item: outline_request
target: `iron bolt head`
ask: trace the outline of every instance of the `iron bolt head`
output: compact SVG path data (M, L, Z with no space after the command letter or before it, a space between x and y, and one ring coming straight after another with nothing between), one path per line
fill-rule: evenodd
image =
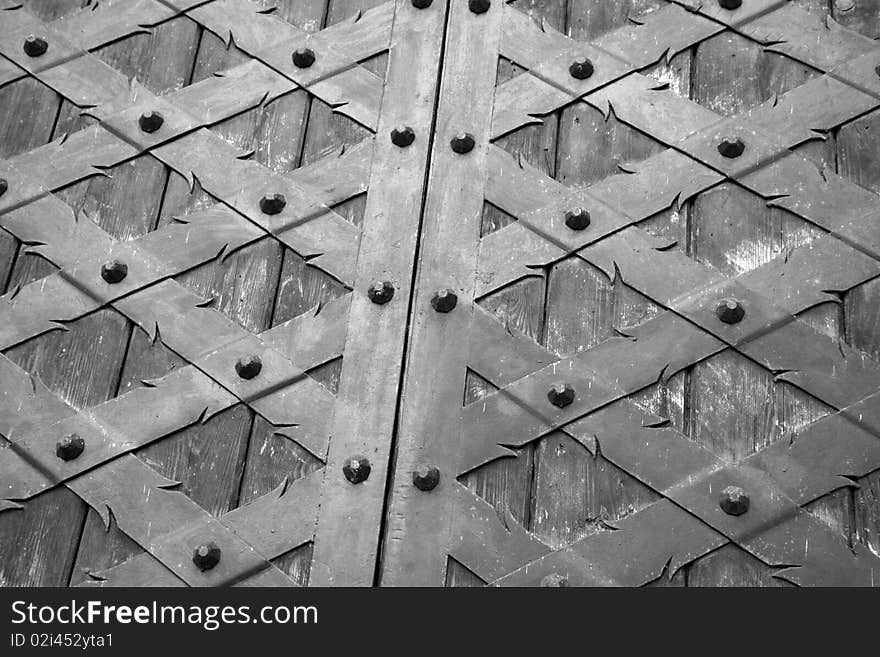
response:
M423 9L427 8L432 4L432 0L411 0L412 6L418 9Z
M267 195L262 197L259 203L259 206L262 213L268 215L276 215L283 211L286 205L286 199L284 195L279 193Z
M202 572L213 569L220 561L221 555L221 551L218 545L213 542L207 542L196 547L193 554L192 560L195 566Z
M550 403L559 408L563 408L571 404L575 398L575 392L572 386L567 383L561 382L553 385L548 392L548 399Z
M580 231L586 229L590 224L591 217L589 212L580 207L569 210L565 214L565 223L567 227L573 230Z
M440 472L438 468L434 466L426 466L424 465L413 471L412 476L413 485L421 491L428 492L434 489L438 484L440 480Z
M353 484L358 484L367 480L371 471L371 465L369 461L366 457L356 455L347 459L343 465L343 474L348 481Z
M372 284L368 290L368 297L374 304L381 305L388 303L393 298L395 290L394 286L389 281L377 281Z
M431 305L436 312L443 313L451 312L455 307L457 303L457 295L451 288L437 290L431 300Z
M8 183L6 179L0 178L0 197L1 197L5 194L8 189Z
M159 112L153 111L148 111L141 114L138 121L140 129L144 132L150 134L154 133L160 129L164 122L164 117Z
M48 49L48 42L43 38L31 35L24 40L23 49L26 54L31 57L39 57L45 54Z
M247 355L239 358L235 364L235 370L239 377L246 380L250 380L258 376L262 368L262 363L260 358L255 355Z
M75 433L66 436L56 443L56 456L65 461L70 461L75 459L83 453L85 446L84 439Z
M733 159L741 156L745 149L745 144L741 139L734 137L730 137L728 138L724 138L718 145L717 150L723 157Z
M722 299L716 308L716 315L719 320L727 324L735 324L741 321L745 315L745 310L742 304L738 301L734 299Z
M721 492L720 507L727 515L738 516L743 515L749 510L750 502L749 496L741 487L735 486L729 486Z
M112 260L103 264L101 270L101 276L104 281L109 284L117 284L127 277L128 269L127 264L119 260Z
M469 8L472 13L477 14L482 14L488 11L491 5L491 0L469 0Z
M564 576L558 573L551 573L542 578L540 585L542 587L568 587L568 579Z
M585 58L585 59L576 61L571 64L569 68L569 72L572 77L579 80L584 80L588 79L593 75L595 70L593 64L589 59Z
M735 10L741 7L742 3L742 0L719 0L719 5L724 9L731 10Z
M458 154L465 154L470 152L475 146L475 139L473 135L469 133L460 133L451 138L450 145L453 151Z
M412 128L408 126L395 127L391 132L391 139L393 144L401 148L409 147L415 140L415 134Z
M299 68L309 68L314 64L316 57L315 52L308 48L301 48L296 50L295 50L292 56L292 60L295 66Z

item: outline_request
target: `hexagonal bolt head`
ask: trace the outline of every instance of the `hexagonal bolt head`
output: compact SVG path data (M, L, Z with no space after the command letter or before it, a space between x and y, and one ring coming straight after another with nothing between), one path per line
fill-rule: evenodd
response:
M457 294L451 288L437 290L431 300L431 306L436 312L443 313L451 312L455 307L457 303Z
M486 12L490 9L491 4L491 0L469 0L469 8L472 13L477 14L482 14Z
M742 3L742 0L719 0L719 6L724 9L731 10L735 10L741 7Z
M551 404L560 408L563 408L571 404L575 398L575 392L573 388L570 384L561 382L553 385L548 392L547 397Z
M283 211L286 205L286 199L284 195L279 193L268 195L266 195L261 198L259 205L261 212L267 215L276 215Z
M157 132L162 126L164 122L164 117L159 112L153 111L149 111L143 113L138 120L139 127L144 132L150 134Z
M101 270L101 276L104 281L109 284L117 284L126 278L128 271L127 264L119 260L112 260L103 264Z
M371 465L369 461L366 457L356 455L346 460L343 465L343 474L348 481L353 484L358 484L367 480L371 471Z
M469 133L460 133L451 138L450 145L453 151L458 154L465 154L470 152L475 147L475 139L473 135Z
M293 52L292 59L294 65L299 68L308 68L312 66L316 60L316 55L310 48L301 48Z
M247 355L239 358L235 364L235 370L239 377L246 380L251 380L260 374L262 367L261 359L255 355Z
M565 213L565 223L567 227L573 230L580 231L586 229L590 224L591 218L590 213L582 208L573 208Z
M541 587L568 587L568 578L558 573L551 573L542 578L540 584Z
M729 486L722 491L719 506L726 514L733 516L739 516L744 514L749 510L750 502L749 496L741 487L735 486Z
M367 293L368 297L374 304L381 305L388 303L393 298L395 290L394 286L389 281L375 281L370 287Z
M405 126L401 126L394 128L391 132L391 140L394 145L403 148L410 146L415 140L415 134L412 128Z
M428 492L434 489L439 483L441 476L439 469L434 466L422 466L412 472L412 477L413 485L421 491Z
M738 301L734 299L722 299L716 308L716 315L719 320L727 324L735 324L741 321L745 315L745 310L742 304Z
M207 542L196 547L193 553L192 561L197 568L202 572L210 570L219 564L221 557L221 551L218 545L213 542Z
M733 137L722 139L722 141L718 144L717 150L723 157L731 159L737 158L741 156L745 149L745 144L741 139Z
M45 54L48 49L48 42L43 38L30 35L25 40L23 46L23 51L30 57L39 57Z
M593 64L590 60L585 58L585 59L573 62L569 67L569 72L572 77L579 80L584 80L588 79L593 75L595 70Z
M0 178L0 197L1 197L5 194L8 189L8 183L6 179Z
M65 461L70 461L75 459L83 453L85 446L84 439L77 434L71 434L66 436L56 443L56 456Z
M412 6L418 9L425 9L431 6L433 0L411 0Z

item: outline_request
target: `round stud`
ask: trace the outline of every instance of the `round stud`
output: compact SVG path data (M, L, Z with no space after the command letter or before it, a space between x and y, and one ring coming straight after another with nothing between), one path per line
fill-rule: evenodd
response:
M299 68L308 68L312 66L316 59L315 53L311 49L305 48L295 50L292 56L292 58L294 65Z
M541 587L568 587L568 579L564 576L558 573L552 573L542 577L540 584Z
M458 154L465 154L470 152L475 146L475 140L474 136L468 133L461 133L456 135L451 139L450 144L453 151Z
M741 139L733 137L724 139L718 144L717 151L724 157L732 159L740 157L743 153L745 149L745 144Z
M162 126L164 122L164 117L159 112L153 111L149 111L143 113L139 118L138 122L141 130L146 133L151 134L157 132Z
M440 472L438 468L433 466L420 466L417 470L413 471L412 476L413 485L418 489L424 492L428 492L434 489L438 484L440 480Z
M239 358L235 364L235 370L239 377L246 380L250 380L258 376L262 368L262 363L260 358L255 355L247 355Z
M481 14L486 13L489 9L491 5L491 0L469 0L469 8L472 13L477 14Z
M0 197L1 197L5 194L8 189L8 183L6 179L0 178Z
M590 224L591 218L589 212L581 208L573 208L565 213L565 223L567 227L573 230L580 231L586 229Z
M278 193L263 196L260 201L259 205L261 212L267 215L276 215L283 211L286 205L286 200L285 195Z
M393 144L401 148L409 147L415 140L415 134L412 128L404 126L394 128L391 132L391 139Z
M85 446L84 439L77 434L71 434L66 436L56 443L56 456L64 461L70 461L77 458L83 453Z
M393 298L395 290L394 286L389 281L375 281L370 287L367 293L368 297L374 304L383 305L389 302Z
M103 264L101 270L101 276L104 281L109 284L117 284L127 277L128 269L127 264L119 260L112 260Z
M45 54L48 49L48 42L43 38L30 35L25 40L23 46L24 53L31 57L39 57Z
M567 383L561 382L553 385L548 392L548 399L550 403L559 408L563 408L571 404L574 400L575 396L575 392L572 386Z
M749 510L750 502L749 496L741 487L735 486L729 486L722 491L719 505L726 514L733 516L739 516L744 514Z
M418 9L425 9L431 6L433 0L411 0L412 6Z
M353 484L358 484L367 480L371 471L371 465L368 459L362 456L353 456L345 461L343 465L343 474L348 481Z
M595 71L593 63L587 58L573 62L569 67L569 72L572 77L579 80L585 80L590 78Z
M443 313L451 312L455 307L457 303L457 295L451 288L437 290L431 300L431 305L436 312Z
M735 10L741 7L742 3L742 0L719 0L719 6L724 9L729 10Z
M218 545L213 542L207 542L196 547L193 554L192 560L194 564L200 571L204 572L212 569L220 563L221 551Z
M734 299L722 299L716 308L716 315L719 320L727 324L735 324L741 321L745 315L745 310L742 304L738 301Z

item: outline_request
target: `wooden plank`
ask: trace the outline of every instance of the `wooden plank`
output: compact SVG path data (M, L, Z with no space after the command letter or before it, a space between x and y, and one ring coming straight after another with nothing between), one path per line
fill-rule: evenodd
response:
M773 375L741 356L728 350L691 369L687 393L687 431L692 438L731 463L759 450L829 412L825 405L787 385L774 383ZM693 203L688 242L690 255L729 276L747 271L822 233L791 214L767 208L762 200L737 186L726 183L699 196ZM723 116L731 116L795 87L817 75L815 71L786 58L762 51L759 45L726 31L697 47L692 93L694 100ZM689 566L687 583L692 586L775 586L781 584L764 564L734 545L728 545ZM816 503L812 508L847 536L849 532L849 494L844 490ZM825 306L805 314L816 328L836 336L838 308ZM798 151L818 163L833 163L833 144L811 144ZM809 11L825 12L825 2L807 0L796 3Z
M880 144L880 112L875 111L841 128L837 138L837 164L839 174L880 194L880 159L877 155ZM850 292L845 299L844 316L844 334L849 344L880 360L880 280L873 280ZM875 472L857 481L860 487L854 493L853 509L854 521L854 539L868 546L876 553L880 552L880 472ZM874 39L880 31L880 4L865 2L837 3L833 8L833 17L844 26ZM852 4L851 8L841 9L844 4Z

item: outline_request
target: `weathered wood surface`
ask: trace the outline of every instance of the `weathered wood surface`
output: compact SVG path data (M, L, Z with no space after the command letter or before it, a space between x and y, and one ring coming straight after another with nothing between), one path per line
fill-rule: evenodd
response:
M599 455L594 457L563 432L555 432L519 450L517 458L499 460L463 477L463 483L502 513L506 511L553 549L597 532L659 499L659 495ZM791 435L831 409L729 349L635 396L636 400L721 458L732 462ZM219 515L321 467L320 462L240 404L198 425L140 450L139 456L210 513ZM557 354L568 355L588 348L659 312L648 299L574 256L480 301L482 307ZM87 408L182 366L184 361L109 308L4 353L76 408ZM142 550L63 486L29 501L21 511L0 514L0 585L75 585ZM820 231L783 210L772 209L738 185L724 184L642 224L650 233L674 239L687 254L729 276L747 271L812 238ZM202 296L215 298L215 307L253 333L262 331L346 293L344 287L268 237L233 254L176 277ZM644 72L722 116L732 116L817 76L818 72L728 31ZM575 103L495 143L568 186L587 186L664 149L655 140L583 103ZM58 193L116 238L132 239L211 203L209 197L151 157L144 156ZM211 128L277 172L290 171L368 136L368 131L301 90ZM95 52L103 60L158 94L196 82L248 57L186 17L176 17L147 34L134 35ZM0 88L0 159L27 151L92 122L38 81L26 78ZM512 5L577 40L591 41L627 24L628 17L665 5L665 0L519 0ZM880 112L872 112L798 152L869 189L880 192ZM841 304L827 304L804 314L817 329L880 358L880 282L874 280L848 293ZM808 507L847 539L880 551L880 472L863 477L857 490L840 490ZM656 583L695 586L780 585L769 568L741 549L729 544ZM312 32L381 4L381 0L257 0L263 6L277 6L279 17ZM795 0L796 4L873 38L880 35L880 7L873 1ZM0 282L5 292L50 273L54 268L39 257L25 255L16 240L0 232ZM275 561L296 583L309 583L312 549L309 544ZM86 0L30 0L28 9L47 21L89 5ZM484 584L476 575L450 557L445 582L452 586ZM485 235L514 221L500 209L484 205L481 232ZM465 383L464 403L474 402L495 389L472 372ZM338 386L341 364L337 361L309 373L333 390ZM365 198L356 198L334 209L359 226L363 221ZM497 85L521 72L517 65L499 61ZM365 63L378 76L385 77L386 55ZM425 303L434 289L415 289L415 299Z

